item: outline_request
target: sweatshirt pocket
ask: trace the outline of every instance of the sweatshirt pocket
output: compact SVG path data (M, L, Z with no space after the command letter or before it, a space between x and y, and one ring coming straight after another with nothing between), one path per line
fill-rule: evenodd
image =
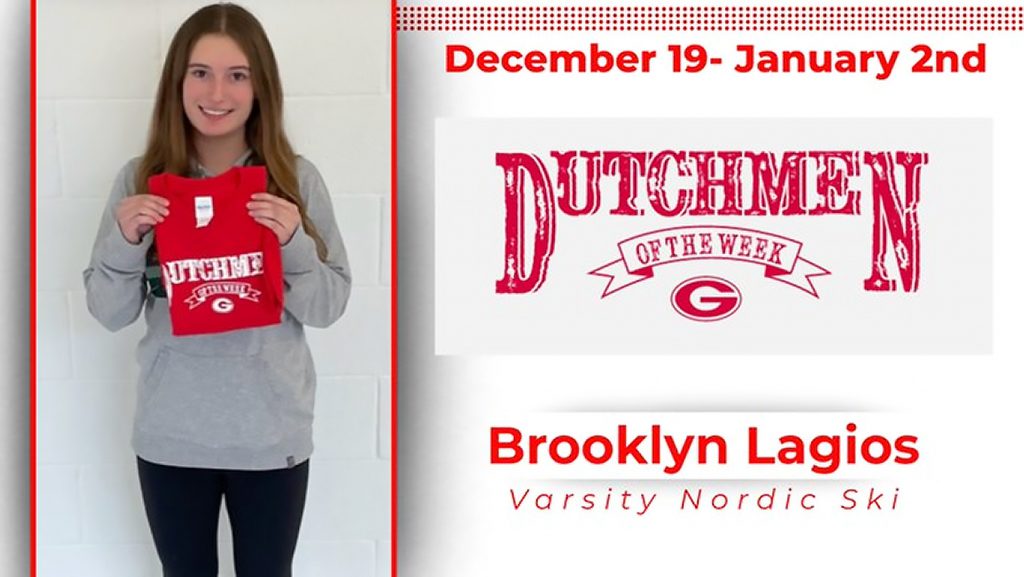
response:
M254 356L203 356L187 354L165 347L160 352L142 385L138 422L139 429L152 435L169 437L212 448L261 448L276 445L283 438L279 401L267 378L268 372L262 358Z

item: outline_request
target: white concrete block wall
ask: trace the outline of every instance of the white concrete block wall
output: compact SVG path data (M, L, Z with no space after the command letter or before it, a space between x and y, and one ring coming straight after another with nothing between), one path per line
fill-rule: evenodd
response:
M118 168L142 150L162 59L175 29L191 12L208 2L187 0L38 0L38 180L38 510L39 577L154 577L161 574L143 512L129 439L135 400L135 345L144 330L141 321L114 334L107 332L87 312L81 279L101 212ZM307 331L319 373L313 457L306 513L295 562L296 577L390 575L390 367L389 44L389 2L382 0L257 0L242 3L259 17L275 47L286 92L286 128L295 148L317 164L330 190L356 279L347 315L331 329ZM234 576L226 518L221 531L221 575Z

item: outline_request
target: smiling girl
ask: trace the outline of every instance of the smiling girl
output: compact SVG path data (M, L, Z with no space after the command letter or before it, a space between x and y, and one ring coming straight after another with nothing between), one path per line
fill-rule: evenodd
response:
M282 129L282 90L274 54L261 25L250 13L230 3L202 7L184 22L172 40L161 75L145 153L121 169L102 218L89 265L84 274L89 310L107 328L114 331L133 323L143 309L148 329L137 350L140 374L133 438L146 514L166 577L213 577L217 575L217 526L222 499L226 504L233 537L235 567L238 577L288 577L304 506L312 441L313 401L316 377L303 326L325 327L343 313L352 285L347 259L324 182L311 162L295 155ZM271 231L280 246L284 306L280 324L197 336L172 336L168 299L160 277L153 231L178 211L193 211L193 206L180 206L149 189L149 178L162 173L196 180L223 176L238 166L266 167L266 189L253 193L245 205L249 219Z

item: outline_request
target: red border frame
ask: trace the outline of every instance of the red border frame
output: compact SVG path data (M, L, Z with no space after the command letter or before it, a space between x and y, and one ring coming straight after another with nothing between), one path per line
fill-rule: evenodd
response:
M37 325L36 321L37 299L36 241L37 233L37 155L36 151L37 140L36 116L37 112L36 63L36 0L31 0L30 11L30 191L30 345L30 516L30 576L37 576L37 500L36 415L37 403L36 394L37 372Z
M398 371L398 291L397 243L398 215L397 191L398 187L397 155L397 31L394 23L397 16L397 0L391 0L391 13L389 21L390 49L391 145L390 237L391 249L390 253L391 283L391 338L390 419L391 423L390 454L391 486L391 549L390 553L392 577L397 576L397 526L398 522L397 477L397 430L398 412L397 393Z
M30 379L30 498L30 576L36 577L37 573L37 339L37 270L36 266L37 236L37 97L36 53L37 7L36 0L31 0L30 5L30 221L30 285L29 289L30 339L29 375ZM390 173L390 267L391 275L390 318L391 339L390 364L390 428L391 432L390 449L391 511L390 516L391 538L390 559L392 576L397 575L397 426L398 323L397 308L398 299L397 280L398 276L397 261L397 80L396 62L397 37L394 23L397 12L397 0L391 0L391 12L388 23L390 39L390 154L391 158Z

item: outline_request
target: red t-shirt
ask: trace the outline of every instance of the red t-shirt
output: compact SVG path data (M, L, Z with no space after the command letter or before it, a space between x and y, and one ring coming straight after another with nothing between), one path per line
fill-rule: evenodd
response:
M177 336L216 333L280 323L283 309L283 280L280 245L274 232L255 221L248 213L246 205L253 193L267 191L265 167L233 167L223 174L211 178L191 179L166 173L149 177L148 182L150 193L170 199L169 216L155 227L155 241L161 268L162 282L167 293L173 335Z

